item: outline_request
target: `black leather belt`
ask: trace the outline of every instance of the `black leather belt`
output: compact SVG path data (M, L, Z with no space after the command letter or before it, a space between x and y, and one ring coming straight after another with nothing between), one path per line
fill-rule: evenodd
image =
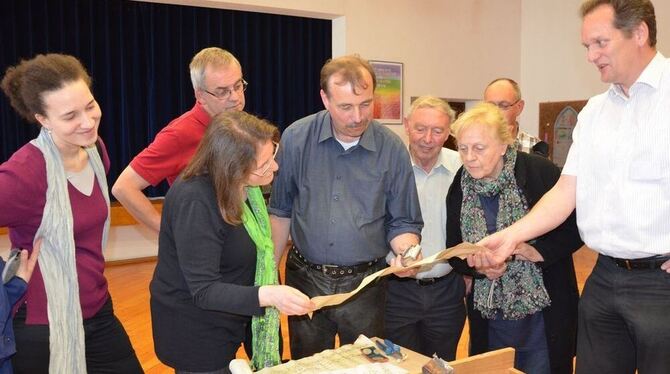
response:
M305 259L295 247L292 248L292 253L298 260L311 269L319 271L326 275L333 277L338 277L355 275L366 271L378 263L384 257L354 265L338 265L318 264L314 264Z
M448 274L440 277L429 278L415 279L414 279L416 283L420 286L426 286L435 284L446 278Z
M669 260L670 260L670 256L654 256L645 258L637 259L626 259L616 258L604 255L605 258L609 259L615 263L618 267L629 270L648 270L659 269L662 264Z

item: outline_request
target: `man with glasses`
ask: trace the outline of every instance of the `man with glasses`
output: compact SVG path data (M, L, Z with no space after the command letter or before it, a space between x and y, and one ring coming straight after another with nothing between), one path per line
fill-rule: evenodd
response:
M517 82L508 78L497 78L490 83L486 88L484 94L484 101L494 104L501 110L508 124L511 134L516 140L517 150L529 153L533 152L546 157L548 150L547 144L538 138L520 130L517 119L523 110L525 103L521 96L521 91Z
M202 50L193 57L189 67L196 100L193 108L172 121L157 134L153 142L135 157L120 175L112 188L112 193L136 219L158 233L160 226L160 214L141 191L150 185L156 185L165 179L171 185L191 159L212 117L225 111L233 110L242 111L245 104L244 92L248 83L243 79L241 66L238 60L229 52L220 48L210 47Z

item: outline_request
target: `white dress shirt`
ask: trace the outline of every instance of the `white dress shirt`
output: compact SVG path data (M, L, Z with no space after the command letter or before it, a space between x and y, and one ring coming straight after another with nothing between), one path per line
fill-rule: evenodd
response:
M446 195L457 171L461 165L461 159L457 152L443 147L437 161L430 173L426 173L423 169L412 160L415 178L424 225L422 232L421 244L423 257L428 257L446 248ZM429 267L425 267L416 275L417 279L440 277L449 273L452 268L448 263L440 263Z
M577 222L582 239L591 248L603 254L614 257L631 259L647 257L670 252L670 61L658 52L630 89L628 98L618 85L613 85L605 92L590 99L578 117L578 122L573 134L573 142L562 174L577 176L576 195Z

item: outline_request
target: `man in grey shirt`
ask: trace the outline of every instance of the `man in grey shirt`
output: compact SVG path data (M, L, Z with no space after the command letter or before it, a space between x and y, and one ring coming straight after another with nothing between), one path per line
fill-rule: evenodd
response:
M369 63L357 56L345 56L328 61L321 70L321 95L325 110L296 121L283 134L277 159L280 168L273 184L269 209L277 260L283 255L290 231L293 242L287 261L286 282L311 297L351 291L368 275L386 266L384 258L391 248L397 255L418 242L423 224L409 155L400 138L372 118L375 75ZM385 300L385 282L376 282L342 305L315 312L312 319L305 317L289 317L290 346L293 359L305 357L334 346L334 337L338 333L341 344L352 343L358 335L380 336L384 333L383 316ZM400 259L396 256L391 265L400 265Z

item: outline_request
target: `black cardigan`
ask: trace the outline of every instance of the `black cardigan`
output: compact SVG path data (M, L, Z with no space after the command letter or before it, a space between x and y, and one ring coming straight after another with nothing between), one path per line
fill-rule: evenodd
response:
M256 247L242 224L234 226L223 221L211 181L205 176L199 176L185 181L178 179L170 189L165 199L159 237L158 262L150 285L152 318L155 350L160 360L169 366L188 371L211 371L226 368L245 337L246 326L250 323L251 315L261 315L265 310L259 306L258 289L254 284L256 265Z
M543 312L552 373L572 373L572 361L575 354L576 346L578 290L572 256L583 244L576 225L575 211L565 221L555 229L537 238L534 246L544 258L544 262L538 263L542 269L545 286L551 299L551 305L545 308ZM560 171L556 165L539 156L518 152L515 167L515 175L518 187L522 190L530 207L534 206L544 194L554 186L560 176ZM455 177L447 196L447 248L462 242L460 222L462 199L461 177L463 170L461 166ZM470 337L470 355L488 351L488 322L478 311L473 308L472 293L468 297L468 313ZM455 260L450 262L458 272L472 275L472 269L463 261Z

